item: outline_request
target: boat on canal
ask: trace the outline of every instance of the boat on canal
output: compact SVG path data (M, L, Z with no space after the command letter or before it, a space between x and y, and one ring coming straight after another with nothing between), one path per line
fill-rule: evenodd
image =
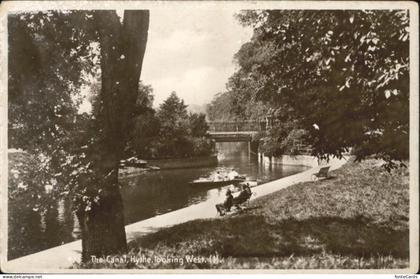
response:
M199 186L206 186L210 187L210 186L214 187L218 186L218 187L230 185L236 185L240 183L245 181L247 179L246 176L240 175L235 171L233 169L229 172L218 170L207 177L201 177L193 181L189 182L190 185Z
M201 186L220 186L218 187L234 184L234 185L245 181L246 179L246 177L236 177L238 178L223 180L214 180L207 178L200 178L193 181L189 182L190 185Z

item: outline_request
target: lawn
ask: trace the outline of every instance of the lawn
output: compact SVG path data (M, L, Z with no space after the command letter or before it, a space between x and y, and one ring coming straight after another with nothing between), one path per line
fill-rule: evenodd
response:
M130 251L128 256L153 259L150 263L129 261L122 263L90 263L74 267L95 268L195 268L248 269L252 268L289 269L324 269L340 268L345 269L364 268L368 269L409 267L409 177L407 168L394 169L389 173L374 160L368 160L360 163L350 162L332 173L330 178L314 182L300 183L266 196L254 199L245 211L221 218L196 220L164 229L141 237L129 243ZM205 256L205 261L189 262L185 261L188 256ZM164 263L156 259L168 259ZM218 260L209 261L208 256Z

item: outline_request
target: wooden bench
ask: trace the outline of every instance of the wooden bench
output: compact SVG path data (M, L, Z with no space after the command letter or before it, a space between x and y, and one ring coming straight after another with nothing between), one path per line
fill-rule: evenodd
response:
M326 166L328 167L321 167L317 173L312 174L312 180L315 181L322 177L327 178L329 177L328 172L330 168L330 166Z

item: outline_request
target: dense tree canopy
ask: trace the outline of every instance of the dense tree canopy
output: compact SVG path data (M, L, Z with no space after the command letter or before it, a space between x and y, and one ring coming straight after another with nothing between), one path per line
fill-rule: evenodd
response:
M118 171L119 161L123 154L136 113L136 100L139 94L139 80L146 43L149 18L147 11L125 11L122 22L114 11L46 11L45 12L16 14L8 16L9 51L9 147L21 148L41 161L38 176L43 177L45 185L55 186L52 191L65 195L70 191L75 199L76 209L82 231L83 247L83 258L88 259L90 255L102 255L126 250L122 204L118 183ZM92 77L99 79L100 85L92 97L93 109L91 114L79 114L78 109L82 99L81 89L83 84L89 83Z
M43 173L43 185L51 185L62 186L53 188L53 194L58 195L71 188L72 179L70 174L77 168L71 165L72 159L78 156L80 148L77 144L81 134L79 129L85 125L85 117L77 114L80 101L79 89L85 82L83 76L95 70L91 60L93 54L90 42L93 35L79 28L83 22L90 20L82 13L61 13L54 11L44 13L35 13L13 14L8 16L9 48L8 124L9 132L9 147L22 149L36 156L40 162L38 173ZM50 183L58 180L59 183Z
M359 160L370 155L375 155L390 162L394 160L403 160L408 158L409 110L409 55L408 12L400 10L329 11L301 10L260 10L242 12L237 16L241 23L254 28L254 34L250 42L243 45L235 57L240 68L229 81L230 92L237 92L235 99L237 103L247 102L253 104L263 101L268 113L289 115L289 121L296 121L295 126L306 131L305 140L312 145L314 155L319 157L340 156L351 147ZM284 140L287 134L277 136L277 142Z

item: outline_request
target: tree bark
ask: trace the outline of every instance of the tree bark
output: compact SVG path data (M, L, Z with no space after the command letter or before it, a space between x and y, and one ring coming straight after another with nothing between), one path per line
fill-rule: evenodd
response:
M100 184L100 193L98 203L93 203L89 211L79 211L78 215L82 233L82 261L85 262L91 259L91 255L99 257L120 253L124 253L127 251L123 207L123 203L118 184L118 168L115 157L103 149L104 151L98 150L98 154L97 159L102 158L102 161L96 161L95 176L99 177L95 182Z
M101 108L98 117L98 125L99 141L91 153L91 160L95 173L95 186L99 191L99 202L93 204L90 210L78 210L78 216L82 233L82 261L87 262L93 255L98 257L127 252L127 248L124 224L123 204L118 182L118 174L119 162L123 153L131 124L135 104L138 92L138 87L144 54L146 46L149 21L149 12L142 10L125 11L122 24L115 11L95 11L94 19L99 36L101 59L101 91L98 99Z

